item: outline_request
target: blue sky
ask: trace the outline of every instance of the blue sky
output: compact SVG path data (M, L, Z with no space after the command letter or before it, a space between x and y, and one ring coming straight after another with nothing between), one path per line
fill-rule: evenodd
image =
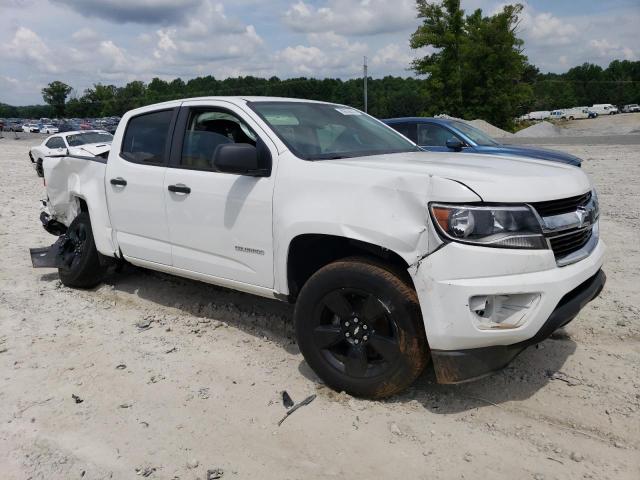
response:
M414 0L32 0L0 0L0 102L18 105L43 102L39 90L49 82L57 78L73 86L78 94L96 82L120 85L135 79L149 80L154 77L186 79L211 74L218 78L241 75L292 77L299 76L353 78L360 74L363 55L368 55L371 76L412 75L407 69L412 59L424 52L411 51L408 44L409 37L418 25ZM525 7L519 29L529 59L543 71L562 72L574 65L590 62L605 66L614 58L638 60L640 53L640 0L529 0L521 2ZM479 7L491 14L508 2L491 0L462 0L462 6L469 12Z

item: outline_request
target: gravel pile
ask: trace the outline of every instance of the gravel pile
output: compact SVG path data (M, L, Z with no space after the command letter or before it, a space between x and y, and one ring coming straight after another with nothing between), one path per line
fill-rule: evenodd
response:
M530 138L549 137L553 137L562 136L562 130L558 127L547 121L543 121L541 122L521 130L515 133L515 136L519 137Z
M467 121L467 123L481 130L490 136L496 138L512 137L514 134L499 128L483 120L479 119L476 119L471 121Z

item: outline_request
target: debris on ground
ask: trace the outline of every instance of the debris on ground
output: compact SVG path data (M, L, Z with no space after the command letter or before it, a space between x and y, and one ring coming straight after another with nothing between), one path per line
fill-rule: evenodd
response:
M221 468L215 468L207 470L206 476L206 480L217 480L223 477L225 471Z
M147 317L147 318L142 319L137 321L135 325L139 330L140 331L144 331L150 329L152 325L153 320L152 319Z
M124 364L120 364L116 366L116 369L121 370L126 369L126 365Z
M294 403L292 399L286 390L282 390L282 398L283 406L288 409L292 408L294 404Z
M286 413L284 417L278 422L278 426L280 426L288 417L289 416L297 410L302 407L308 405L316 398L316 394L311 395L300 402L291 407Z
M135 470L137 475L144 477L148 477L153 474L156 470L156 468L154 467L140 467Z
M557 380L562 381L566 383L570 386L575 386L583 384L580 380L565 373L560 371L556 372L546 371L545 374L550 380Z
M72 399L76 402L74 403L79 404L83 402L84 400L82 398L75 394L72 394Z

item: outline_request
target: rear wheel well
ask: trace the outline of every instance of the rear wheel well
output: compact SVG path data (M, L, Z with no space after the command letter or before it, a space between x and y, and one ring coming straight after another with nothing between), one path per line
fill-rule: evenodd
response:
M89 212L87 203L86 202L84 199L77 197L76 197L78 201L80 207L80 211L83 212Z
M330 263L343 258L354 256L368 258L374 263L384 266L395 273L412 288L414 288L411 277L407 271L409 267L406 261L396 253L390 250L371 243L339 236L320 234L304 234L293 239L289 247L287 262L287 273L289 292L289 300L294 301L305 283L316 271Z

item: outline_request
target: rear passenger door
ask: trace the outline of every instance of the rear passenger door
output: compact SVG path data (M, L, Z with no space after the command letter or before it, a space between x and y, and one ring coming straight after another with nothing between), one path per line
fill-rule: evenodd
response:
M121 149L115 156L112 151L107 164L105 186L111 222L118 245L126 257L133 260L140 260L165 265L171 265L171 252L165 207L164 180L170 149L172 135L178 108L169 108L139 114L129 119L121 143Z
M266 148L275 160L277 152L275 146L255 122L234 104L222 101L189 101L183 103L177 123L170 164L165 177L164 192L174 267L204 275L269 288L273 287L272 201L274 184L274 174L268 177L255 177L217 172L212 163L214 152L219 145L230 143L246 143Z

